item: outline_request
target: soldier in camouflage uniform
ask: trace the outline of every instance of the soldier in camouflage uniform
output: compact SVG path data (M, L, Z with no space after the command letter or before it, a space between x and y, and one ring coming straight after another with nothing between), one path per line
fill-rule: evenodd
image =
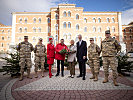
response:
M101 42L101 48L103 60L103 66L104 70L105 78L103 82L104 83L108 82L109 71L108 73L109 65L112 71L113 77L113 82L115 86L119 86L118 85L116 81L117 77L117 67L116 60L117 62L116 57L117 53L121 50L121 47L117 40L116 40L110 36L110 30L106 30L108 31L105 31L105 34L106 38Z
M35 55L35 70L34 68L35 74L35 78L39 77L38 76L37 73L39 65L41 65L42 77L44 77L44 66L45 58L45 54L46 50L45 45L42 44L42 38L40 38L38 43L35 47L34 51Z
M19 65L21 66L21 71L20 69L21 75L19 80L22 81L23 80L24 68L27 67L27 74L28 72L27 78L33 79L32 78L30 75L30 70L32 66L31 57L31 53L33 50L33 45L32 44L28 42L28 36L24 36L24 41L18 44L17 49L19 51L20 57Z
M99 56L101 51L98 45L94 43L94 39L92 38L90 38L90 43L91 43L88 47L88 55L89 61L89 65L91 69L92 77L89 79L94 79L94 81L98 81L98 76L100 67L99 60Z

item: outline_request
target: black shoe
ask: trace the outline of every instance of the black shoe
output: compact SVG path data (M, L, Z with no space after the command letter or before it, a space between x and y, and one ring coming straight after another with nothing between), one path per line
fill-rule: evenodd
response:
M79 76L76 77L78 78L83 77L81 76L83 75L79 75Z
M64 77L64 74L60 75L63 77Z
M57 76L55 77L59 76L58 72L55 76Z
M85 78L84 76L82 80L85 80Z

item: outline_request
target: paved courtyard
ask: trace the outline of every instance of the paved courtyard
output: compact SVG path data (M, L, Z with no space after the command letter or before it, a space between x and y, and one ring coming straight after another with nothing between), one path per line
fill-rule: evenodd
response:
M42 78L39 72L39 78L28 79L25 77L23 81L18 81L18 79L17 78L13 79L9 82L2 88L0 96L0 100L133 100L133 80L132 78L120 77L118 79L119 86L117 87L112 85L112 80L111 76L109 77L110 81L108 83L104 84L102 83L103 77L103 71L101 71L99 77L99 81L95 82L94 81L89 79L90 75L91 77L90 71L91 70L87 69L87 76L85 81L82 80L82 78L73 78L73 79L68 77L69 75L69 71L67 70L65 70L65 76L63 77L59 76L59 77L52 76L54 77L50 78L48 76L48 72L45 72L45 77ZM77 71L76 69L76 75L80 74L79 73L78 69ZM54 68L53 73L55 75L56 70Z

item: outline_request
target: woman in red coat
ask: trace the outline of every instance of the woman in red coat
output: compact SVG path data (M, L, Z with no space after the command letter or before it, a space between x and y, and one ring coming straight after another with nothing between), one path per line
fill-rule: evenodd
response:
M47 64L49 64L49 77L51 78L53 76L51 72L51 67L54 62L55 52L55 48L53 44L53 39L51 38L49 38L49 42L51 43L47 44Z

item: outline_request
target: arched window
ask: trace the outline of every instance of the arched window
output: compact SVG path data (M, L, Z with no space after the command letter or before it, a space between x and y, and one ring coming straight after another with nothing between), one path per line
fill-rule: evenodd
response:
M124 29L124 33L126 33L126 29Z
M93 32L96 32L96 27L93 27Z
M4 45L2 42L1 46L3 47Z
M113 27L112 30L113 34L115 31L115 27Z
M8 30L8 33L10 33L10 30Z
M126 36L124 36L124 40L126 40Z
M75 43L76 42L80 39L78 39L78 34L75 39Z
M24 32L27 32L27 28L23 29L26 31Z
M102 22L101 21L101 18L98 18L98 23Z
M4 37L2 37L2 40L4 40Z
M130 34L132 31L132 29L129 29Z
M102 39L103 38L99 37L99 41L101 44Z
M78 20L79 19L79 15L77 13L76 15L76 19Z
M72 12L68 11L68 17L71 17L71 13Z
M113 18L112 17L112 22L115 23L115 19Z
M85 27L84 30L84 32L87 32L87 27Z
M50 18L49 19L48 17L47 22L50 23Z
M84 22L87 23L87 18L84 18Z
M107 30L110 30L110 27L107 27Z
M96 19L94 17L93 20L94 24L96 21Z
M66 17L67 16L66 11L64 11L63 16Z
M66 39L67 39L67 34L65 33L63 33L63 38Z
M2 33L4 33L4 30L2 30Z
M22 28L19 28L19 33L22 33Z
M68 22L68 28L71 28L71 24L72 23Z
M63 28L66 28L66 22L63 23Z
M33 31L34 32L36 32L36 28L34 26Z
M77 24L76 26L76 30L79 30L79 25Z
M101 27L99 27L98 30L98 32L101 32Z
M25 23L27 23L27 18L25 18Z
M41 18L39 18L39 23L41 23Z
M34 18L33 21L33 23L36 23L36 18Z
M19 22L22 23L22 18L21 19L20 17Z
M56 14L55 17L56 20L58 20L58 14Z
M58 24L56 24L55 27L56 30L58 30Z
M48 25L48 33L50 33L50 27Z
M34 36L33 38L33 42L36 42L36 38Z
M68 34L68 39L71 39L71 33Z
M22 40L21 37L18 38L19 42L23 41Z
M41 28L39 26L38 31L39 32L41 32Z
M8 37L7 37L9 41L10 39L9 35Z
M107 23L109 23L110 22L108 17L107 19Z

